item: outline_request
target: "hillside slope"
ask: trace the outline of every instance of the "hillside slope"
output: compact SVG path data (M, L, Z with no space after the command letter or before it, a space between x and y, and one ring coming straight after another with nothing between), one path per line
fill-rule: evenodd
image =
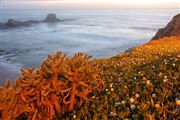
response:
M180 82L180 37L168 37L156 41L152 41L146 44L136 47L130 52L126 52L108 59L96 59L92 61L88 61L90 56L79 53L74 55L74 57L68 58L60 52L54 55L48 55L49 58L42 63L41 68L35 70L35 68L26 70L22 70L22 76L16 80L16 84L10 86L9 82L4 87L0 86L0 119L7 118L7 120L15 119L22 120L41 118L47 120L55 120L64 119L68 120L72 119L81 120L107 120L136 119L155 120L153 119L164 120L169 119L171 120L180 118L180 88L179 90Z
M74 117L76 119L92 119L96 120L103 119L103 120L110 119L114 120L125 119L148 119L146 120L161 119L165 120L168 119L179 119L180 117L179 113L180 109L179 103L180 97L180 93L179 89L180 83L180 46L179 37L170 37L168 38L164 38L157 41L152 41L144 45L135 48L132 52L128 52L121 54L109 59L96 60L97 63L99 63L99 68L101 71L101 76L106 84L105 90L101 93L99 97L94 98L90 103L85 105L79 110L71 114L64 116L59 117L69 119Z

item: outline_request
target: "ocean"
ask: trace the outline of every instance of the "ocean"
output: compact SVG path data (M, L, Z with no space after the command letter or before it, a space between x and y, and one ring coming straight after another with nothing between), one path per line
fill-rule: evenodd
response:
M9 29L0 29L0 60L1 64L6 63L19 66L26 68L32 66L40 66L42 60L47 58L47 54L51 53L52 54L61 51L68 56L70 56L80 51L90 54L97 58L106 58L114 56L127 50L138 45L144 44L150 40L154 36L158 29L163 27L171 20L173 16L180 12L178 9L141 10L94 10L77 10L63 9L55 10L49 9L33 10L29 9L25 10L15 10L7 9L1 11L1 18L0 22L7 22L9 18L22 21L29 20L43 20L48 13L55 13L57 17L63 20L63 22L55 23L42 23L34 24L31 26L25 27L21 27Z

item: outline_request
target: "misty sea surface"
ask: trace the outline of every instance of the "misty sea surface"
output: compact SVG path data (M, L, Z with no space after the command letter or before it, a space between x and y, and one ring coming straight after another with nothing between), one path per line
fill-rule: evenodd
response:
M42 23L34 24L31 26L25 27L21 27L9 29L1 29L0 32L0 63L5 62L22 66L22 67L39 66L42 60L47 58L47 54L51 53L52 54L56 53L57 51L61 51L68 56L70 56L80 51L90 54L97 58L106 58L114 56L127 50L138 45L144 44L150 40L154 36L158 29L163 27L171 20L173 16L180 12L178 9L145 10L61 10L33 10L29 9L25 10L1 10L1 23L7 22L9 18L22 21L29 20L43 20L48 13L55 13L59 19L64 20L63 22L55 23Z

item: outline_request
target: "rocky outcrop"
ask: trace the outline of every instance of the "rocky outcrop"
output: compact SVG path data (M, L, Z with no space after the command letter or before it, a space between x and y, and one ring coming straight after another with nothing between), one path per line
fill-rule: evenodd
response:
M29 21L25 21L25 23L30 24L40 23L40 21L32 20L27 20Z
M56 14L48 14L45 20L38 21L34 20L22 21L24 22L12 19L9 19L8 22L4 23L0 23L0 29L5 29L17 27L26 26L31 26L33 24L45 22L48 23L52 23L61 22L61 20L57 18L56 19Z
M43 22L47 22L51 23L60 22L61 20L57 18L56 19L56 14L48 14L46 18Z
M159 29L157 33L155 35L151 40L155 40L165 37L176 36L180 36L180 14L179 14L175 16L174 16L172 20L168 23L166 27Z
M40 21L33 20L23 21L25 22L15 20L13 19L9 19L7 23L5 25L9 27L14 27L27 26L31 26L31 24L39 23Z
M25 22L18 21L13 19L9 19L7 23L5 25L9 27L13 27L26 26L30 26L30 24Z

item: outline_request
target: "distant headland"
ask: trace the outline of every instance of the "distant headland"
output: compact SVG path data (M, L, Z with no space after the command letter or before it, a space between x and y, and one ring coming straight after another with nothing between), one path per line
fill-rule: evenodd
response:
M41 22L50 23L55 23L64 21L62 20L61 20L55 16L57 15L53 13L49 14L48 14L45 19L40 21L36 20L21 21L16 20L14 19L10 19L5 23L0 23L0 29L7 29L16 27L27 26L31 26L32 24L43 23Z
M180 14L176 14L178 15L175 15L172 19L167 25L167 26L158 30L158 31L152 39L152 40L156 40L164 37L176 36L180 36Z

